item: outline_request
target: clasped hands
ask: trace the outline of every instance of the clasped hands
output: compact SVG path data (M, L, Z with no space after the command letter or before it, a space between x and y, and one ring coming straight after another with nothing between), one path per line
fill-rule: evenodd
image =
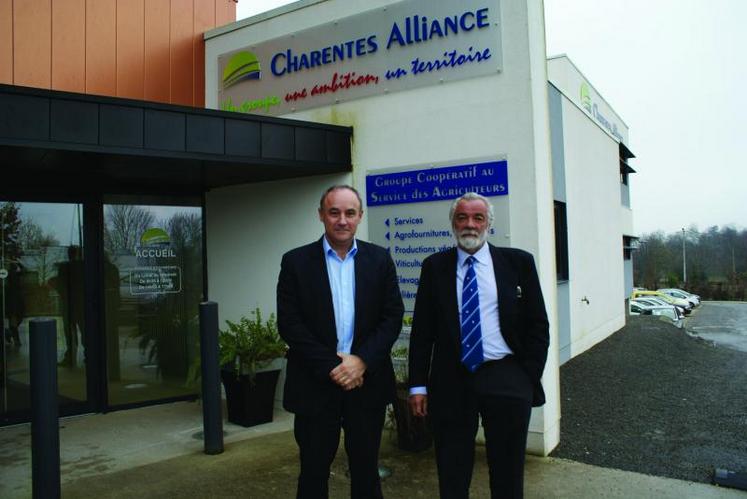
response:
M363 376L366 369L366 364L361 358L355 355L338 352L337 354L343 361L329 373L331 379L346 391L362 386L364 380Z

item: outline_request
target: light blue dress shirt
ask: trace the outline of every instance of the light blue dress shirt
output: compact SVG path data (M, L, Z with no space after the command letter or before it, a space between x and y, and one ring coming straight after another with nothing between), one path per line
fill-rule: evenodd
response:
M350 354L352 346L355 316L355 256L358 250L355 238L351 248L342 260L330 245L325 236L323 240L323 245L334 310L337 339L337 351Z

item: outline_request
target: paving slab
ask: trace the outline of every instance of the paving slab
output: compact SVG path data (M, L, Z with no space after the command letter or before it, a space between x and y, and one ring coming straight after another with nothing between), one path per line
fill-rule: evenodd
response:
M298 470L296 446L292 433L288 431L233 443L227 446L224 454L213 456L195 453L143 466L69 482L63 486L63 498L125 498L138 497L161 498L185 497L264 498L294 498ZM745 494L738 491L702 484L596 467L562 459L530 457L526 466L526 498L655 498L744 499ZM392 438L385 437L382 447L381 464L391 469L393 473L381 485L386 498L438 498L437 481L432 451L415 454L397 450ZM349 485L343 452L339 452L333 465L330 480L330 498L349 498ZM487 470L484 447L478 446L471 498L489 498Z

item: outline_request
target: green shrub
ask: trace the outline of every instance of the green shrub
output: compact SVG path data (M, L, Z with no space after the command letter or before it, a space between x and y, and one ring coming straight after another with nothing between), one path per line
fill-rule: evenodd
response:
M258 307L250 313L254 318L248 318L244 316L237 322L226 320L227 329L219 332L220 365L242 374L247 374L253 379L257 371L277 358L283 357L288 347L278 334L277 325L274 314L272 313L267 321L263 323L260 309Z

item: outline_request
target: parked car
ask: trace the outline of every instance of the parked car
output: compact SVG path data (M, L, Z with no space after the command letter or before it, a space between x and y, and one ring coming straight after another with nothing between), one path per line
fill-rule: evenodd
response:
M660 299L653 296L647 296L645 297L640 297L632 299L631 302L645 305L650 306L664 306L673 308L676 312L679 318L684 318L684 308L674 305L672 305L663 300Z
M681 318L673 306L657 306L645 304L632 300L629 306L629 311L630 315L644 315L663 316L669 319L673 322L678 322Z
M631 298L635 298L643 296L653 296L659 298L672 305L680 306L684 309L685 315L689 315L693 307L692 303L687 300L673 297L661 292L655 291L633 291Z
M674 288L664 288L658 290L658 291L666 294L673 297L678 298L685 299L693 303L694 308L700 304L700 296L692 294L680 289Z

